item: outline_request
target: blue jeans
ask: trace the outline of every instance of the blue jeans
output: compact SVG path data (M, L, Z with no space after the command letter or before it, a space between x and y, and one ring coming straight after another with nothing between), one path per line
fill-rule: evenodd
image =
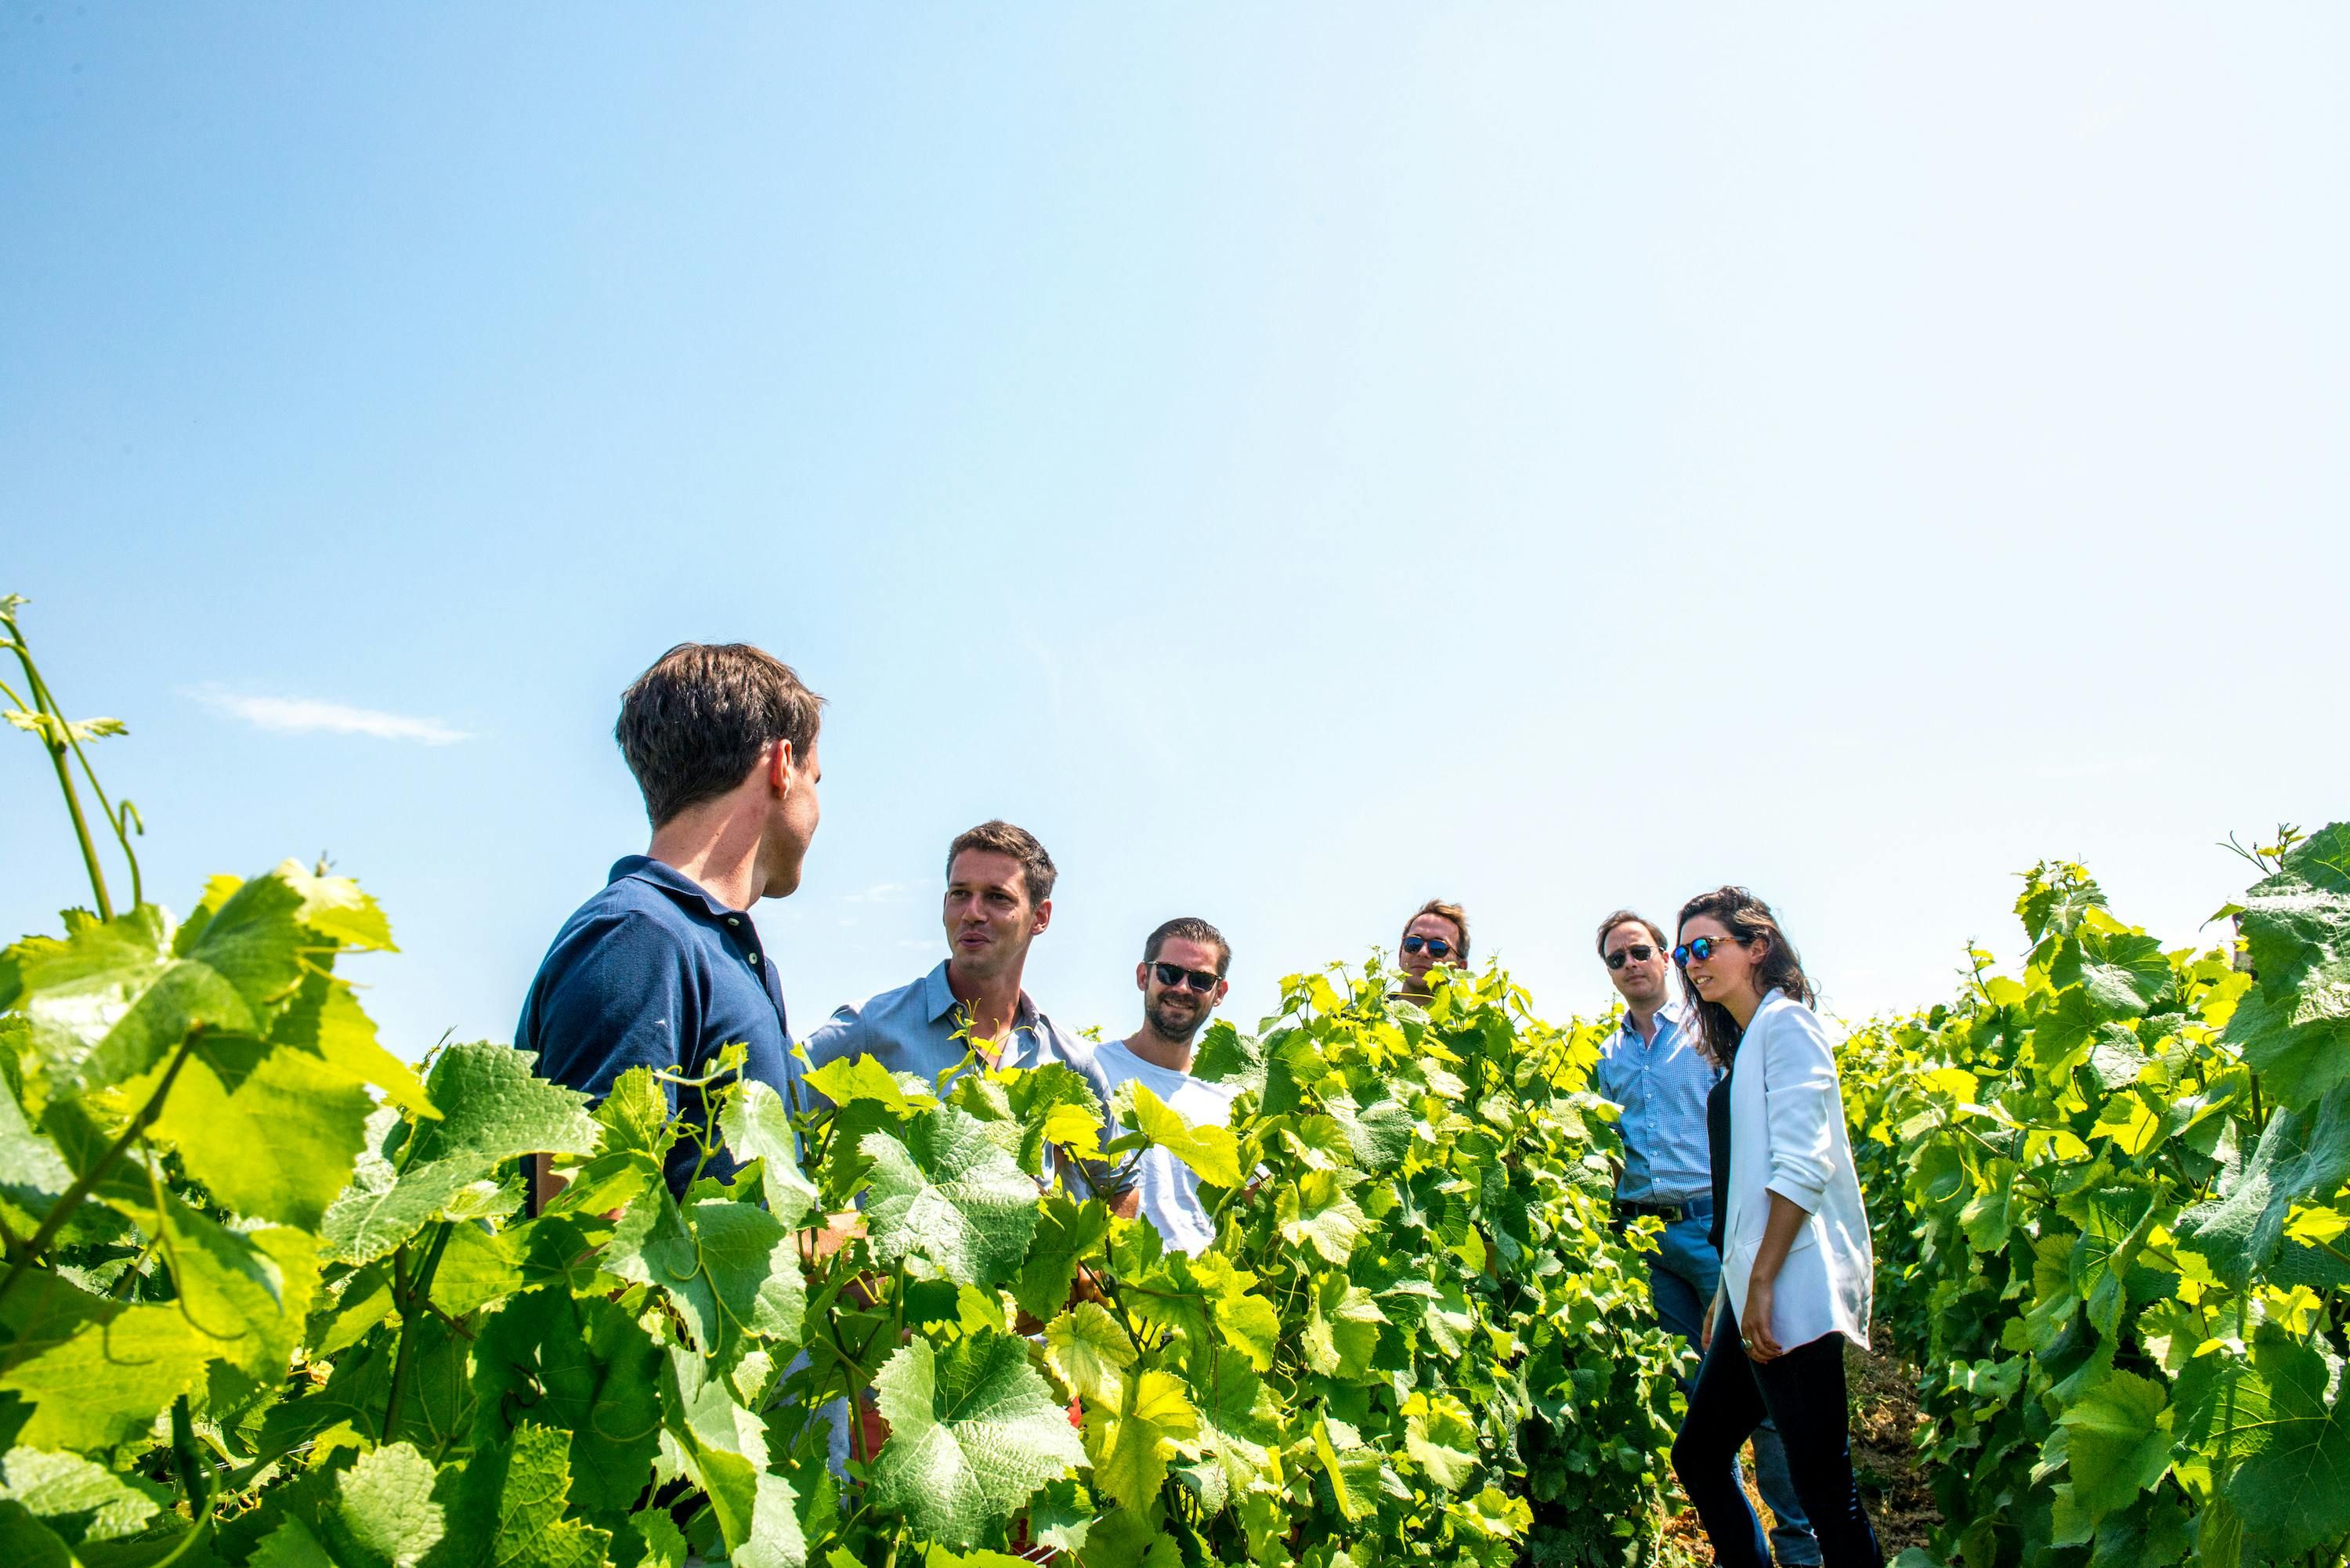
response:
M1665 1227L1659 1253L1649 1263L1652 1294L1662 1326L1698 1349L1701 1317L1718 1290L1721 1259L1709 1241L1713 1203L1709 1196L1685 1206L1684 1218ZM1783 1443L1775 1426L1766 1418L1752 1432L1757 1489L1778 1522L1770 1534L1773 1552L1781 1568L1818 1568L1823 1554L1797 1496ZM1685 1397L1692 1391L1690 1383L1681 1384Z

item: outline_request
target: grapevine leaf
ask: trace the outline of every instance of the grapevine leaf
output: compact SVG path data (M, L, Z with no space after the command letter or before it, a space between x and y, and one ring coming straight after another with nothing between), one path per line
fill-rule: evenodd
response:
M1417 1113L1405 1102L1392 1098L1377 1099L1360 1106L1351 1095L1337 1095L1326 1097L1325 1108L1344 1132L1355 1168L1374 1175L1386 1174L1402 1162L1413 1141Z
M610 1540L609 1532L565 1517L571 1483L568 1461L569 1434L528 1423L515 1429L510 1444L485 1452L502 1472L493 1540L485 1562L493 1568L598 1568ZM478 1451L473 1464L485 1463L485 1454Z
M2169 965L2157 939L2132 931L2100 932L2084 929L2067 941L2050 970L2050 982L2060 991L2080 984L2095 1005L2108 1016L2125 1016L2142 1012L2170 980Z
M2172 1419L2161 1386L2126 1371L2110 1371L2059 1416L2060 1428L2069 1436L2069 1468L2074 1502L2093 1521L2128 1506L2168 1469Z
M628 1510L646 1486L660 1442L659 1350L629 1314L608 1299L575 1297L566 1291L539 1289L514 1298L484 1324L473 1348L474 1447L482 1450L502 1442L515 1421L525 1418L570 1432L567 1466L581 1509L607 1512Z
M176 1146L189 1174L203 1183L219 1201L237 1213L314 1231L351 1175L375 1104L365 1088L307 1052L235 1037L203 1040L181 1070L153 1129L156 1136Z
M1246 1091L1262 1091L1266 1067L1264 1045L1255 1037L1243 1035L1229 1021L1214 1020L1203 1033L1191 1069L1192 1075L1207 1082L1231 1083Z
M443 1109L443 1119L420 1124L414 1130L409 1168L456 1158L485 1162L491 1167L532 1152L592 1154L598 1129L585 1107L587 1096L534 1075L532 1056L510 1047L482 1042L451 1045L436 1058L427 1086L431 1099Z
M123 1081L153 1067L193 1027L234 1034L262 1035L275 998L291 991L300 975L301 929L292 917L300 901L282 883L265 878L243 885L182 954L174 954L169 917L154 906L143 906L107 921L78 924L66 939L30 937L0 953L0 1005L19 1009L31 1022L34 1044L54 1085L90 1090Z
M1049 1320L1067 1300L1079 1260L1097 1249L1107 1235L1110 1217L1107 1207L1098 1200L1079 1201L1057 1190L1039 1205L1036 1227L1018 1279L1012 1287L1016 1302L1034 1317Z
M586 1096L533 1076L528 1055L505 1046L477 1043L450 1046L435 1062L427 1089L432 1102L444 1110L442 1119L412 1125L396 1164L378 1157L362 1156L352 1183L327 1211L320 1232L336 1258L359 1264L383 1256L415 1235L467 1186L494 1175L502 1165L529 1152L589 1154L596 1146L597 1125L584 1108Z
M1367 1372L1386 1318L1367 1290L1350 1282L1346 1275L1333 1271L1317 1281L1311 1314L1303 1335L1306 1364L1323 1376L1347 1382L1359 1381Z
M2250 1357L2198 1356L2180 1384L2181 1403L2190 1407L2187 1438L2227 1475L2223 1493L2272 1560L2291 1559L2350 1532L2350 1408L2326 1400L2330 1372L2325 1357L2270 1323L2257 1331Z
M702 1382L702 1361L674 1349L664 1362L660 1383L667 1429L676 1442L688 1473L706 1492L728 1550L728 1561L743 1568L802 1568L806 1553L794 1489L787 1480L768 1470L764 1428L757 1417L733 1401L722 1382Z
M288 1514L280 1517L266 1535L263 1537L247 1563L247 1568L338 1568L312 1532L297 1517Z
M383 1568L414 1568L442 1538L445 1529L443 1509L433 1498L435 1469L413 1445L401 1441L364 1453L353 1467L338 1478L336 1509L325 1521L337 1559Z
M904 1119L938 1104L935 1096L905 1085L875 1057L863 1056L833 1061L806 1074L802 1082L832 1106L842 1108L858 1100L872 1101L885 1108L894 1117Z
M0 1499L0 1559L17 1568L78 1568L76 1559L66 1542L36 1519L23 1504L11 1499ZM16 713L0 715L14 720Z
M1379 1461L1377 1450L1363 1444L1355 1428L1346 1422L1318 1417L1311 1429L1312 1449L1330 1485L1340 1513L1349 1521L1359 1521L1376 1511Z
M1404 1449L1407 1457L1443 1490L1458 1492L1465 1486L1476 1468L1478 1449L1477 1433L1471 1413L1459 1400L1449 1396L1416 1397L1407 1403L1408 1417Z
M1048 1063L1032 1069L1015 1070L1003 1075L1006 1106L1023 1127L1019 1158L1024 1168L1042 1173L1045 1146L1059 1146L1081 1161L1101 1158L1102 1105L1086 1078L1061 1063ZM969 1075L955 1086L959 1096L966 1085L977 1085L975 1075Z
M474 1224L455 1224L451 1229L438 1265L432 1277L430 1293L432 1304L452 1316L463 1316L513 1293L523 1287L524 1276L514 1251L529 1232L514 1230L494 1232Z
M379 1041L375 1024L360 1006L349 984L328 974L309 973L269 1033L273 1044L307 1053L349 1081L378 1087L390 1104L424 1120L439 1116L414 1069L385 1049Z
M1209 1512L1217 1512L1231 1497L1271 1485L1264 1476L1271 1449L1280 1443L1281 1412L1261 1379L1244 1363L1211 1353L1201 1360L1205 1369L1188 1383L1198 1426L1194 1437L1177 1444L1180 1451L1207 1462L1222 1482L1206 1499Z
M2280 1104L2304 1111L2350 1078L2350 969L2332 968L2309 974L2300 990L2277 1000L2257 986L2241 997L2223 1037L2241 1046L2245 1062L2260 1074L2262 1085Z
M772 1085L752 1079L737 1085L720 1114L720 1127L727 1147L743 1162L759 1160L767 1209L786 1230L798 1231L817 1201L817 1191L801 1172L798 1161L798 1141L791 1127L788 1108Z
M72 1185L74 1174L50 1138L31 1126L15 1094L0 1091L0 1193L34 1214L45 1216L52 1201Z
M1063 1383L1089 1405L1115 1406L1120 1397L1126 1369L1132 1366L1137 1354L1130 1341L1104 1307L1094 1302L1083 1302L1052 1320L1045 1331L1046 1359Z
M1114 1152L1139 1139L1141 1144L1164 1147L1208 1184L1228 1189L1241 1182L1236 1139L1229 1127L1210 1124L1193 1126L1138 1079L1120 1085L1112 1111L1122 1125L1135 1128L1133 1138L1118 1138L1110 1147Z
M2294 1200L2330 1194L2350 1177L2350 1083L2338 1086L2314 1110L2279 1109L2272 1115L2251 1158L2232 1180L2222 1184L2219 1199L2188 1210L2177 1226L2182 1239L2206 1257L2221 1277L2241 1281L2274 1259Z
M926 1259L960 1284L993 1285L1010 1277L1024 1257L1037 1223L1036 1184L988 1137L984 1125L954 1106L941 1106L919 1116L907 1127L904 1140L883 1131L866 1135L860 1148L871 1164L867 1224L877 1259L888 1265L914 1255Z
M1136 1511L1145 1510L1166 1479L1169 1457L1180 1440L1197 1437L1199 1421L1180 1379L1171 1373L1150 1369L1127 1380L1114 1417L1089 1411L1088 1428L1098 1434L1092 1483L1097 1490Z
M1340 1174L1327 1170L1307 1170L1291 1186L1281 1189L1275 1209L1281 1235L1294 1245L1309 1245L1329 1264L1344 1266L1367 1225L1367 1220L1348 1192Z
M111 1312L104 1303L66 1337L12 1365L0 1377L0 1389L17 1393L35 1407L16 1440L28 1447L57 1449L94 1449L150 1429L158 1412L197 1385L219 1343L196 1329L175 1305L140 1304ZM22 1332L11 1355L26 1346ZM13 1315L19 1303L13 1296L7 1303Z
M110 1541L138 1534L163 1513L171 1494L140 1478L121 1476L80 1456L17 1447L0 1458L0 1496L17 1502L69 1545Z
M1005 1334L983 1331L938 1350L919 1337L898 1349L876 1379L881 1414L890 1426L890 1438L874 1462L868 1495L875 1506L903 1515L918 1535L964 1548L1009 1519L1041 1485L1087 1459L1076 1431L1027 1359L1024 1343Z
M353 878L316 874L290 857L277 867L272 875L282 880L300 899L296 918L307 929L348 950L396 952L387 919L374 898L363 891Z
M595 1154L600 1159L625 1153L643 1154L654 1166L660 1166L681 1133L671 1115L668 1098L650 1068L639 1066L627 1069L616 1079L610 1091L590 1114L600 1129ZM739 1093L728 1101L730 1110L740 1097ZM766 1087L754 1083L745 1087Z
M805 1286L795 1240L771 1214L752 1206L721 1199L702 1199L681 1209L662 1188L629 1209L605 1255L603 1267L627 1280L661 1287L680 1311L697 1347L730 1365L758 1337L796 1346L806 1303Z

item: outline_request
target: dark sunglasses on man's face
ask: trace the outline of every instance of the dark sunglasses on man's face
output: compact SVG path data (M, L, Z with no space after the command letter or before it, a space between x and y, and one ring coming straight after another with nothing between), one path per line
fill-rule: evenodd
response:
M1162 987L1172 988L1185 985L1191 991L1201 994L1211 993L1221 981L1221 977L1212 972L1189 970L1170 962L1159 961L1154 964L1156 977Z
M1414 935L1406 937L1401 943L1402 950L1409 954L1418 954L1424 950L1431 956L1440 960L1450 955L1453 946L1444 939Z
M1658 950L1651 944L1635 943L1607 957L1607 964L1611 970L1621 971L1627 961L1644 963L1648 962Z
M1707 937L1700 937L1673 949L1672 957L1676 966L1685 968L1691 960L1709 961L1722 944L1720 940Z

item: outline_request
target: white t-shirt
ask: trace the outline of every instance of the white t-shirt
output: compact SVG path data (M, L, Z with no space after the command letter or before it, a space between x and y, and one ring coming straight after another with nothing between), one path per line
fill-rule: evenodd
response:
M1199 1178L1164 1147L1151 1147L1134 1157L1133 1181L1139 1193L1139 1211L1150 1220L1170 1250L1196 1255L1214 1241L1214 1228L1201 1199ZM1107 1041L1097 1046L1096 1058L1113 1094L1125 1081L1137 1080L1192 1125L1227 1125L1238 1085L1203 1081L1141 1059L1121 1041Z

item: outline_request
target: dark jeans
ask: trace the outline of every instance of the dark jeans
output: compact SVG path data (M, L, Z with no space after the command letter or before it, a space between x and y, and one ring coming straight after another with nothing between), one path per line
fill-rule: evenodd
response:
M1733 1314L1725 1303L1690 1397L1686 1420L1671 1452L1675 1471L1700 1515L1722 1568L1770 1568L1770 1554L1759 1522L1739 1483L1736 1458L1750 1434L1767 1417L1776 1424L1786 1452L1789 1472L1826 1568L1881 1568L1884 1560L1856 1489L1850 1459L1848 1404L1842 1334L1831 1333L1767 1363L1753 1363L1745 1353Z

